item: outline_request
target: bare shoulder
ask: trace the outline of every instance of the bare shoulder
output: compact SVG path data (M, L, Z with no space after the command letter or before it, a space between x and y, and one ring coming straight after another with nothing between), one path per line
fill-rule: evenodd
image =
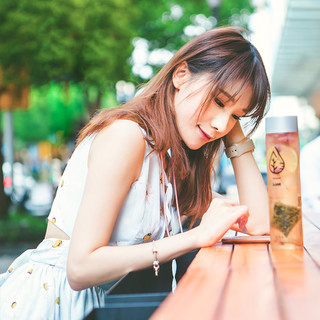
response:
M131 142L136 142L141 145L144 145L144 138L141 130L139 126L136 122L129 120L124 119L120 119L115 121L111 124L100 131L95 139L98 143L102 141L109 140L123 140Z
M91 146L89 156L89 164L99 165L107 164L111 167L113 163L119 165L121 164L126 167L129 166L131 170L137 171L141 168L145 151L145 142L143 134L138 124L132 121L121 119L114 122L107 127L100 131L94 139Z
M117 120L99 132L95 138L92 144L92 150L100 149L108 151L106 147L110 147L115 146L122 149L129 149L135 150L135 153L140 153L144 154L145 148L145 142L144 137L140 128L138 124L130 120L121 119Z

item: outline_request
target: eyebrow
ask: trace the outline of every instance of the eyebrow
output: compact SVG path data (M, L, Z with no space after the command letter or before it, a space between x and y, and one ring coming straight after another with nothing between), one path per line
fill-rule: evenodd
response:
M219 89L220 93L224 94L227 98L233 102L234 102L234 98L227 92L222 89Z

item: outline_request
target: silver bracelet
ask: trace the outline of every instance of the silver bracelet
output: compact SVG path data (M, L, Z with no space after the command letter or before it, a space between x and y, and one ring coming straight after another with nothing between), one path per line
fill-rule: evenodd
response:
M228 158L238 157L245 153L252 151L254 151L255 147L253 142L252 139L246 139L245 141L234 144L226 148L225 149L225 153Z
M155 245L155 241L152 242L153 247L152 251L154 255L153 267L155 274L155 276L158 276L159 268L160 268L160 264L157 258L157 255L158 251Z

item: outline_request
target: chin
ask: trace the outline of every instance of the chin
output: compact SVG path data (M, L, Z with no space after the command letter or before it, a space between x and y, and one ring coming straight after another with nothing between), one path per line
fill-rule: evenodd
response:
M193 151L198 150L202 147L202 146L199 146L195 147L189 147L190 150L195 150Z
M189 144L185 143L185 145L186 145L188 149L196 151L195 150L201 149L199 148L203 147L204 144L201 145L197 144Z

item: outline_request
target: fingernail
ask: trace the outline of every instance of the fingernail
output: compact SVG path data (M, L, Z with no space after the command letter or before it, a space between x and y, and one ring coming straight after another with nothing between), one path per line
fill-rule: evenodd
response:
M243 227L239 229L243 232L241 233L248 233L246 226Z

